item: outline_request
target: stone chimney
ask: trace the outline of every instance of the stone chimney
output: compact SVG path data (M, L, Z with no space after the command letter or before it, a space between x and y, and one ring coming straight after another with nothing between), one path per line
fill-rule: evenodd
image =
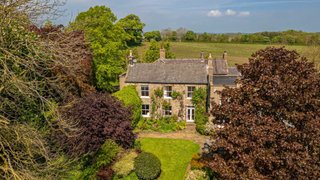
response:
M130 50L130 55L128 57L128 65L131 66L134 64L133 59L134 61L134 56L132 54L132 50Z
M223 56L223 60L225 61L226 65L226 71L228 75L229 73L228 66L227 57L227 53L228 52L224 51Z
M208 65L207 63L208 67L212 67L213 65L213 59L211 53L209 53L208 61Z
M200 56L201 59L201 62L204 62L204 52L202 50L201 54L201 58Z
M228 52L224 51L223 56L223 60L226 60L227 62L227 53Z
M209 85L213 85L213 59L211 53L209 53L208 62L207 66L208 64L208 74L209 82L208 80L209 84Z
M165 59L165 49L163 48L164 49L160 49L160 59Z

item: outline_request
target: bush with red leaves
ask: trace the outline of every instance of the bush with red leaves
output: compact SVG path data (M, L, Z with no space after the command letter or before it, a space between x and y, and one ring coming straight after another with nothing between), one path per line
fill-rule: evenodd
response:
M99 149L107 139L112 139L120 146L124 148L130 148L134 141L134 135L132 131L131 122L132 112L127 108L121 106L122 102L118 101L115 97L111 96L108 93L96 92L88 95L88 96L78 99L70 105L62 107L60 113L67 119L72 122L75 126L79 130L75 136L68 137L60 131L52 131L52 139L56 139L56 144L61 144L69 154L76 155L81 155L92 152L97 152ZM68 132L68 128L63 130Z
M298 52L287 50L283 48L268 47L264 50L260 50L253 54L249 60L249 64L238 65L238 68L243 76L240 82L243 86L234 89L228 88L224 89L221 93L222 101L222 105L214 105L211 114L220 120L226 120L224 124L225 128L212 135L212 139L218 139L218 141L212 145L212 150L217 150L223 146L223 152L214 154L214 159L207 164L212 170L218 173L221 179L316 179L320 178L320 102L320 83L319 72L314 68L314 64L308 62L306 58L300 58Z
M113 178L114 172L112 168L113 164L112 164L110 165L109 165L105 167L99 169L95 176L96 176L96 178L103 180L112 180Z

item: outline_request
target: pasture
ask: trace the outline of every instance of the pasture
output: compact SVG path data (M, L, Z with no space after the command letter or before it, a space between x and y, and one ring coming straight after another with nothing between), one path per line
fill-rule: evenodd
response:
M268 46L275 46L280 47L285 45L261 44L243 44L221 43L217 43L195 42L171 42L172 48L170 51L175 54L177 59L191 58L194 59L199 58L201 51L205 51L205 56L206 58L211 51L213 58L222 58L223 51L227 51L228 55L228 66L235 66L235 64L240 64L247 63L249 58L253 52L256 52L257 50L266 48ZM311 51L312 46L292 46L286 45L285 47L290 50L295 50L302 55L311 58L309 51ZM140 58L138 59L142 60L143 55L148 48L150 43L148 42L143 42L142 46L137 47L139 52Z

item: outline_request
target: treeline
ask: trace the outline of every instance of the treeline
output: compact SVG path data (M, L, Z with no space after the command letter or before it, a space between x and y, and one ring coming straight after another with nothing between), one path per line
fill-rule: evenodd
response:
M153 39L157 41L170 39L169 40L173 41L190 41L201 42L224 43L237 43L260 44L266 44L270 43L277 44L300 45L320 45L320 33L311 33L300 31L291 30L278 32L267 32L269 31L255 33L251 34L233 33L221 34L210 34L206 32L199 34L185 28L180 28L174 31L169 28L158 31L147 32L144 34L144 38L149 41Z

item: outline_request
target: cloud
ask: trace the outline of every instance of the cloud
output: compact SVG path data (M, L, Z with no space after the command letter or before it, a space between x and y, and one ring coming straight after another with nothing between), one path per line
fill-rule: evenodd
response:
M241 17L246 17L250 15L250 12L248 11L243 11L239 13L238 16Z
M237 13L231 9L229 9L224 13L227 15L235 15Z
M211 10L207 15L207 16L212 17L218 17L222 16L222 13L218 10Z

